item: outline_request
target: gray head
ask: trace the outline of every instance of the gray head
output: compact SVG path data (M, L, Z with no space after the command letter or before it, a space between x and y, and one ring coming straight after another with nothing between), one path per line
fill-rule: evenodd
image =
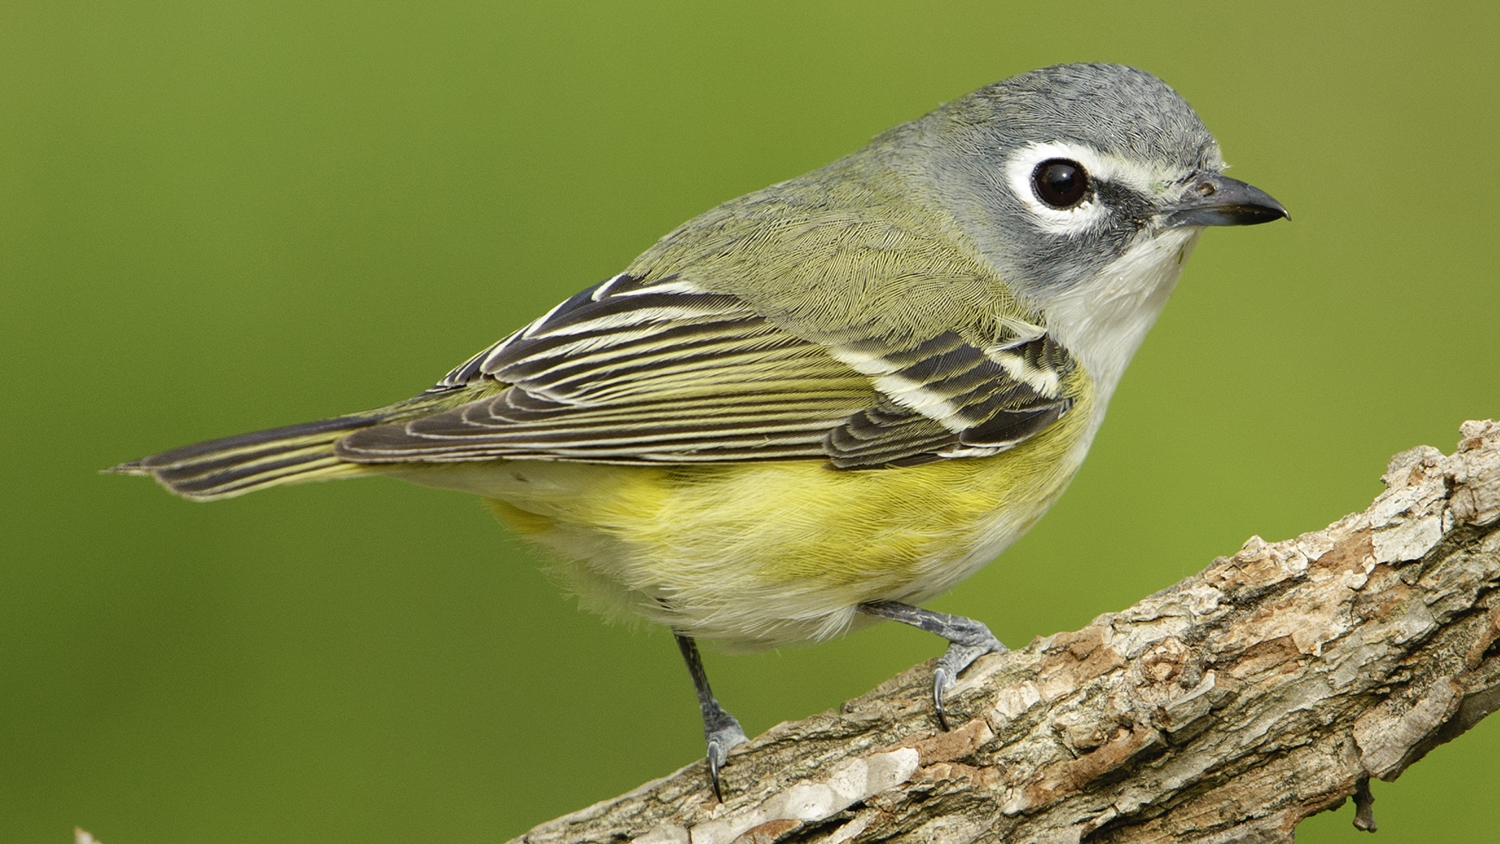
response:
M1287 215L1280 205L1262 192L1222 175L1225 166L1217 143L1191 106L1170 87L1150 73L1114 64L1068 64L1039 69L982 88L891 134L923 151L921 164L937 195L1019 292L1042 302L1094 278L1141 242L1175 230L1185 235L1204 226L1267 222Z

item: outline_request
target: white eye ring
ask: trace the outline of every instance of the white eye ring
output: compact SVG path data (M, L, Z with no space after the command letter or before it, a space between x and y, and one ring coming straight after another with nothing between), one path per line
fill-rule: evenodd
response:
M1067 236L1085 233L1102 224L1108 211L1099 201L1096 193L1090 190L1082 201L1067 207L1056 207L1045 202L1038 196L1033 183L1033 177L1039 166L1051 160L1058 159L1075 162L1082 167L1092 185L1109 178L1116 170L1112 162L1091 148L1080 144L1064 142L1035 143L1022 148L1012 155L1005 165L1005 182L1032 214L1034 225L1047 233Z

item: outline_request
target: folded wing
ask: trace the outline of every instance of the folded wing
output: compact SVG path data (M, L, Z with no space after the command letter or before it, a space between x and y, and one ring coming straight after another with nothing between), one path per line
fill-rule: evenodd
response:
M771 323L741 299L668 279L648 285L623 274L574 296L530 325L454 369L425 395L458 399L471 390L477 399L424 417L356 430L334 444L338 458L359 463L475 461L499 458L570 460L631 464L713 463L817 458L841 469L877 468L996 453L1027 439L1066 413L1071 403L1061 396L1061 383L1075 362L1039 329L1024 325L980 349L952 332L911 340L871 337L830 347L792 334Z

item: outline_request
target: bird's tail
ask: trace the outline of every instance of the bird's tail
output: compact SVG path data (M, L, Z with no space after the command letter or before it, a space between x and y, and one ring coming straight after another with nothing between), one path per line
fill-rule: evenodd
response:
M400 406L238 435L186 446L112 467L109 472L152 476L170 491L196 501L226 498L277 485L334 479L370 473L372 468L342 460L334 455L334 442L351 432L420 415Z

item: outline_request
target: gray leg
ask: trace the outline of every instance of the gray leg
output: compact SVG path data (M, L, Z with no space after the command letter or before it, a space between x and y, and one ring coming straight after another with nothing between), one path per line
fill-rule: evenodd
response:
M673 632L694 683L699 701L707 747L707 759L713 787L717 799L722 803L722 793L719 773L730 749L747 741L747 737L737 720L721 707L713 695L697 648L693 638Z
M949 729L943 697L956 683L956 677L979 657L987 653L1003 653L1008 650L989 630L983 623L968 618L941 613L894 601L878 601L859 605L859 610L864 613L914 626L947 639L950 644L944 655L937 662L934 673L933 701L942 730Z

